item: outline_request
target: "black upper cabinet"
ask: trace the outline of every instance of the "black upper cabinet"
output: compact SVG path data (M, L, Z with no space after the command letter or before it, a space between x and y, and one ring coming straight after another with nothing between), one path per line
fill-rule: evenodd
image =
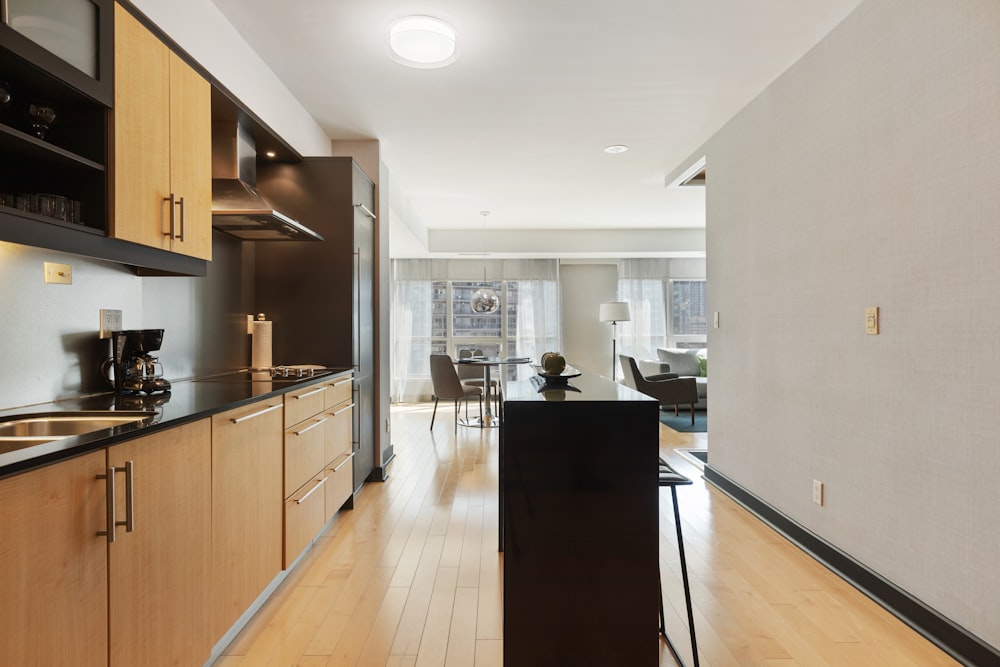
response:
M4 0L2 4L4 11L0 25L0 43L9 51L20 57L24 63L30 63L52 79L48 82L37 82L36 92L50 94L62 100L65 86L74 89L78 95L83 95L106 106L113 105L113 8L114 0ZM5 62L0 75L0 81L6 81L8 77L21 78L20 68ZM27 76L33 80L38 72L28 72Z
M0 220L5 227L43 222L57 229L61 227L97 234L106 234L108 209L107 167L108 143L108 109L113 99L113 0L3 0L4 13L0 27L0 109ZM39 196L63 198L54 214ZM45 108L53 115L45 119Z

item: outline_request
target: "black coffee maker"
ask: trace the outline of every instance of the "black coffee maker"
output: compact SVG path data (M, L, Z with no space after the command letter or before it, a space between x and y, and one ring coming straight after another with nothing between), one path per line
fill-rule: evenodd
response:
M162 366L152 352L158 351L161 347L164 329L142 329L111 332L113 353L112 357L115 389L118 394L166 392L170 390L170 382L162 377Z

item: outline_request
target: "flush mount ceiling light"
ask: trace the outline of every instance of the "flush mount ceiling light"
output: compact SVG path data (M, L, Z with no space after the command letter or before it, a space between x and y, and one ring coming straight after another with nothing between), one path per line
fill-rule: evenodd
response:
M456 61L458 57L455 32L453 28L441 20L428 16L408 16L390 23L387 34L387 46L390 57L397 62L408 67L429 69L444 67Z
M604 148L604 152L611 154L618 154L626 152L628 150L628 146L624 145L611 145Z

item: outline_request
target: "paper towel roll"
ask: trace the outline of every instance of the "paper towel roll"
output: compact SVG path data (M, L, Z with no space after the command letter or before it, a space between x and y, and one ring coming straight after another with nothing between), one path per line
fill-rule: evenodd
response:
M252 322L252 333L251 366L254 369L268 369L272 367L272 321L259 321Z

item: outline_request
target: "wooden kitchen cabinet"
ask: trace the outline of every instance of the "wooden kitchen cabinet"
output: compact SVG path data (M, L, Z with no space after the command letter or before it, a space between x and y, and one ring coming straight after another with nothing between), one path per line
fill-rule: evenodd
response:
M108 447L108 467L117 469L116 517L123 520L131 510L134 530L118 527L115 541L109 545L110 667L130 667L136 665L202 665L208 660L215 637L210 633L209 618L212 499L211 421L206 419ZM132 474L133 503L126 507L127 474Z
M111 163L112 200L110 221L111 235L116 238L208 260L211 256L211 85L120 5L115 6L115 103L111 113L112 158Z
M353 436L354 408L352 387L354 378L348 377L333 384L328 395L327 421L325 436L325 458L327 462L325 474L329 478L325 489L326 519L328 520L352 498L354 491L354 477L353 460L355 456L353 449ZM348 503L348 507L353 507L353 503Z
M331 417L323 412L326 404L326 397L332 390L332 383L320 384L285 393L284 478L284 530L283 567L287 569L309 545L325 524L325 486L329 479L324 470L327 426Z
M0 546L0 643L4 665L63 665L107 667L108 650L107 542L96 533L106 527L105 482L95 476L105 471L105 452L100 450L0 481L0 520L4 533Z
M211 626L213 637L221 637L254 602L282 568L283 456L283 405L281 397L267 399L213 416L212 421L212 617Z

